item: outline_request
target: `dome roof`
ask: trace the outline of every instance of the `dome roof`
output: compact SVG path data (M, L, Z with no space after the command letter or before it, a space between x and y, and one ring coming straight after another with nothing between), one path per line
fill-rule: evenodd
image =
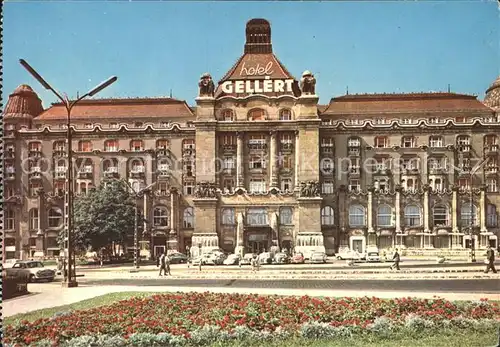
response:
M500 108L500 75L490 86L486 91L486 95L484 100L484 104L492 108Z
M5 108L3 113L4 115L4 119L20 119L24 118L31 119L39 115L43 110L42 102L38 96L29 85L23 84L16 88L12 94L10 94Z

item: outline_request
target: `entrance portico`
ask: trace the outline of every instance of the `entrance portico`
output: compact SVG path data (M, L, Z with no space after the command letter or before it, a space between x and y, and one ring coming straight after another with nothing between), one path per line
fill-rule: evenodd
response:
M255 253L259 254L265 251L269 251L272 245L272 231L271 227L267 226L261 227L245 227L244 232L244 245L246 253Z

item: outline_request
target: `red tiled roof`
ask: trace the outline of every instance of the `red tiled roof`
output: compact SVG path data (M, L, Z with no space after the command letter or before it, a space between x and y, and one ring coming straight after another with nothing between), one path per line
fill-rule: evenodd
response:
M492 110L477 99L477 96L444 92L436 92L434 93L387 94L360 94L348 95L332 98L326 110L321 113L324 115L342 115L346 114L379 113L385 112L389 113L408 112L443 111L470 111L487 112Z
M14 118L24 118L31 119L36 116L40 114L43 110L42 103L38 96L29 85L23 84L15 89L13 93L9 95L9 98L5 107L3 114L5 119Z
M75 120L96 119L114 119L145 118L194 118L194 114L185 101L169 98L132 98L128 99L100 99L82 100L74 107L71 114L71 118ZM55 103L36 118L36 120L61 120L66 119L66 110L62 103Z

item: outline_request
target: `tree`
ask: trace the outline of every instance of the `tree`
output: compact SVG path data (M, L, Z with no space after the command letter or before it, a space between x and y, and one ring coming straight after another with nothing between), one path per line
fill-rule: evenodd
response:
M129 240L133 240L135 219L134 221L135 206L137 202L135 193L131 191L127 183L124 180L108 179L101 182L100 186L96 189L92 190L87 194L76 197L74 201L73 235L74 245L77 249L83 250L92 247L93 250L99 250L103 248L109 248L114 242L123 245ZM142 226L145 219L138 213L137 221L138 225L138 232L142 232Z

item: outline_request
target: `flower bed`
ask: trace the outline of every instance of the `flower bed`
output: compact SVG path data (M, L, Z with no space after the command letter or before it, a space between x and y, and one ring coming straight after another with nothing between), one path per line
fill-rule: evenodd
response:
M401 330L416 331L435 328L484 328L500 321L500 308L497 303L483 301L457 304L438 298L432 300L407 298L388 300L373 298L336 298L290 297L210 293L172 293L120 301L111 305L86 310L74 311L57 314L53 317L6 327L4 333L4 342L12 346L36 345L37 341L48 346L50 341L55 344L73 346L94 344L98 346L127 345L141 346L144 339L144 346L163 346L188 344L203 345L210 341L249 337L262 339L295 336L310 338L327 338L337 336L350 336L354 334L373 333L382 335Z

